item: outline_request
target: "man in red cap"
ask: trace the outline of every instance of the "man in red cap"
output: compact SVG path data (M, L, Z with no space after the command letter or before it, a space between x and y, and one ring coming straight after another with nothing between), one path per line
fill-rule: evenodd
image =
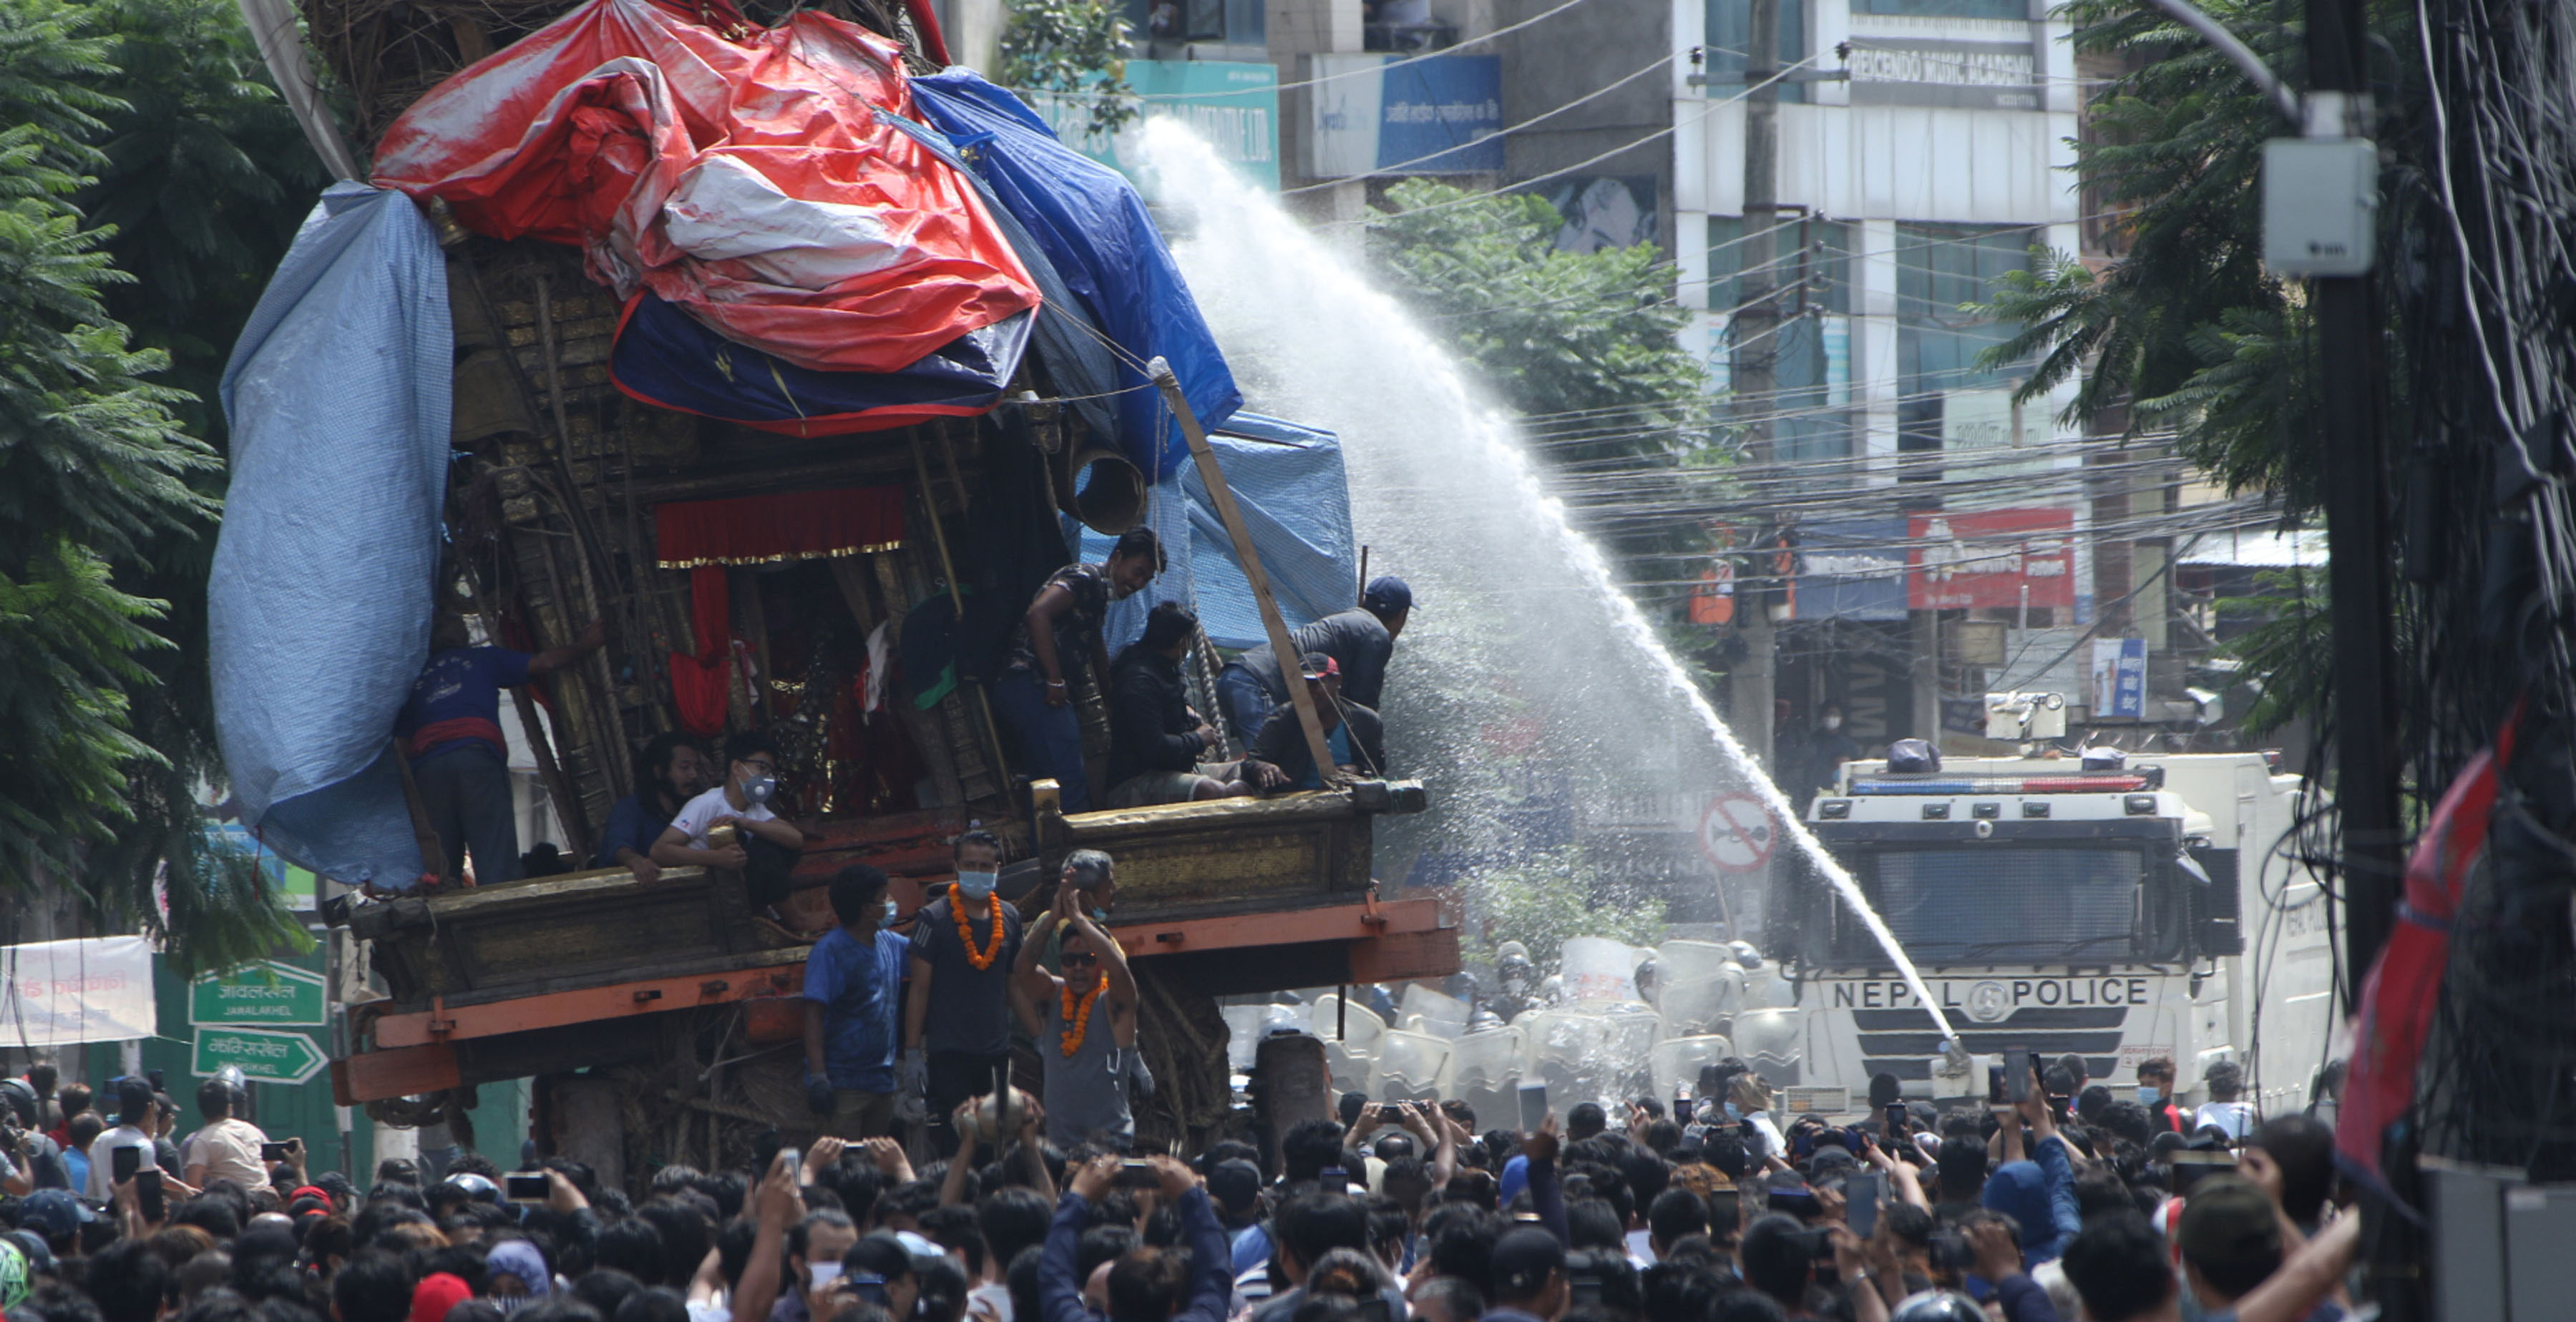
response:
M435 1272L423 1277L413 1292L409 1322L443 1322L454 1307L472 1297L472 1289L460 1276L446 1272Z
M1344 774L1373 778L1384 776L1383 725L1374 709L1341 698L1339 665L1324 652L1308 652L1302 659L1301 674L1309 690L1334 766ZM1282 703L1265 721L1242 768L1242 777L1265 792L1320 789L1323 785L1293 703Z

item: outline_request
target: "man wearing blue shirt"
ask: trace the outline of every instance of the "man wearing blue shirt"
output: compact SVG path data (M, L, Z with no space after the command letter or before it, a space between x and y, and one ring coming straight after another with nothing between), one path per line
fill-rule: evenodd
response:
M653 846L683 806L710 787L709 754L701 741L684 731L668 731L649 741L637 767L636 792L618 801L611 809L592 868L627 867L640 883L656 881L660 868L651 857Z
M895 1070L901 983L909 958L910 941L885 929L894 915L887 874L873 866L858 864L843 869L830 883L829 902L841 926L814 945L806 963L804 981L807 1100L828 1133L851 1141L891 1134L898 1081Z
M504 737L498 722L500 691L552 675L605 643L604 626L594 621L573 645L532 654L494 646L473 647L463 618L443 611L432 624L431 653L396 720L396 732L411 763L412 777L425 814L439 839L448 876L462 876L466 854L472 853L476 880L486 884L518 878L519 852Z

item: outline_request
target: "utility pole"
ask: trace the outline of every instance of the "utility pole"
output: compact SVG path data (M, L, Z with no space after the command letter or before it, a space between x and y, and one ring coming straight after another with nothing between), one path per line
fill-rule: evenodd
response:
M1764 466L1774 459L1770 414L1776 411L1775 368L1780 320L1775 272L1777 196L1778 104L1777 60L1780 0L1751 0L1748 46L1743 74L1746 86L1743 196L1737 307L1729 317L1732 339L1730 376L1747 462ZM1753 572L1738 582L1738 629L1746 652L1731 674L1731 706L1738 735L1759 761L1773 770L1776 640L1767 605L1784 587L1769 576L1776 560L1767 535L1757 538L1757 554L1746 562Z
M2329 587L2333 642L2335 793L2340 816L2348 973L2356 990L2391 931L2397 901L2403 843L2392 667L2391 593L2386 559L2391 540L2385 502L2385 461L2379 396L2383 377L2373 279L2367 275L2312 279L2318 346L2318 401L2325 464L2323 493L2331 545ZM2303 131L2309 138L2368 137L2364 52L2366 17L2361 0L2305 0L2310 88Z

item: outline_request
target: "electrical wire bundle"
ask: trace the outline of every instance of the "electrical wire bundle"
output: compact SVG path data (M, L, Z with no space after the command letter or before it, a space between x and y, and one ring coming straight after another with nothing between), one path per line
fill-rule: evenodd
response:
M2576 616L2576 499L2569 425L2576 420L2576 278L2568 218L2576 212L2576 109L2564 92L2576 79L2576 8L2511 0L2420 0L2401 46L2423 94L2408 97L2410 186L2393 192L2410 245L2384 261L2400 331L2415 441L2398 474L2402 534L2401 733L2416 794L2429 806L2472 756L2510 726L2512 747L2486 845L2453 928L2447 981L2418 1096L2424 1152L2525 1170L2536 1181L2576 1179L2576 943L2570 904L2576 892Z

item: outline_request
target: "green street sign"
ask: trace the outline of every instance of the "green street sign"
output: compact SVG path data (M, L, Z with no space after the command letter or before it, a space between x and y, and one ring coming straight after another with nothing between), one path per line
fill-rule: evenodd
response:
M236 1067L251 1081L299 1085L315 1076L328 1061L323 1051L306 1034L253 1029L200 1027L195 1034L192 1071L197 1077L211 1077L227 1067Z
M320 974L273 961L261 961L218 976L203 977L190 984L189 1023L200 1026L258 1025L285 1026L320 1026L328 1022L324 978Z

